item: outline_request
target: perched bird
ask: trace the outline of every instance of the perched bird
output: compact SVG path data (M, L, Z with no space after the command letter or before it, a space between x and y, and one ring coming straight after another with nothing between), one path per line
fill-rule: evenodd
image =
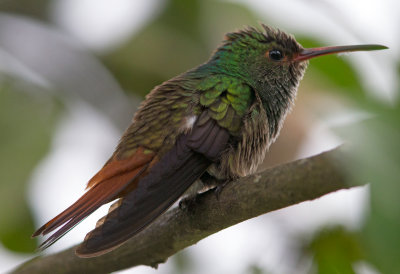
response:
M341 52L386 49L379 45L358 45L304 49L291 35L264 25L262 31L250 28L227 34L223 42L207 62L157 86L149 93L133 117L133 121L122 137L114 153L99 172L88 183L86 193L68 208L37 230L32 236L44 235L56 231L40 247L47 248L103 204L116 200L105 217L99 220L95 229L88 233L84 241L75 251L79 257L93 257L111 251L142 230L164 212L198 180L208 181L211 177L223 182L253 173L262 161L268 148L277 137L287 114L293 105L299 83L308 65L308 59L323 55Z

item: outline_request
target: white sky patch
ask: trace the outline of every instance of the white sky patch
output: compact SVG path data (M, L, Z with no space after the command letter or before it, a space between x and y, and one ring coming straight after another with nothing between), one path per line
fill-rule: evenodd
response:
M53 21L75 37L88 47L97 50L106 50L118 44L129 37L147 23L163 6L164 1L156 0L116 0L112 1L106 0L56 0L52 6L52 15Z

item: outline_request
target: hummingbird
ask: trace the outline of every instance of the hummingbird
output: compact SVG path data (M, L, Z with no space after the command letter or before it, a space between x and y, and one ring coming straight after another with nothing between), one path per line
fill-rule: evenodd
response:
M73 204L36 231L32 236L53 234L38 247L44 249L53 244L81 221L105 203L115 201L110 207L108 214L98 221L95 228L87 234L83 242L76 249L77 256L84 257L98 256L113 250L144 229L171 206L196 182L207 182L211 178L218 182L225 182L254 173L264 157L269 147L277 138L286 116L293 106L299 84L311 58L334 53L388 49L384 46L371 44L312 48L303 48L292 35L262 24L262 30L250 27L235 32L227 33L222 43L214 52L208 61L157 86L148 94L134 115L132 123L126 130L109 160L88 182L86 193Z

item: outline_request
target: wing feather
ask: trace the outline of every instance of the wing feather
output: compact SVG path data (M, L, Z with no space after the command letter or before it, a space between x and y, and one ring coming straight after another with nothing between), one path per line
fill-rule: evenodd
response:
M81 257L91 257L100 255L114 249L139 232L147 226L156 218L168 209L206 170L219 153L226 148L229 138L229 132L217 124L214 120L203 117L199 117L198 121L208 121L196 124L190 133L181 135L172 149L165 154L151 169L149 173L140 180L136 189L123 198L119 206L108 214L102 224L89 232L84 241L76 250L77 255Z

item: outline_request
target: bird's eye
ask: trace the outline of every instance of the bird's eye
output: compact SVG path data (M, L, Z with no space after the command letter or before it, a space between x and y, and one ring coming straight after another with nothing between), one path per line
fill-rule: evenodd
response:
M273 49L269 51L269 58L274 61L278 61L282 60L284 56L283 57L283 53L279 50L275 49Z

